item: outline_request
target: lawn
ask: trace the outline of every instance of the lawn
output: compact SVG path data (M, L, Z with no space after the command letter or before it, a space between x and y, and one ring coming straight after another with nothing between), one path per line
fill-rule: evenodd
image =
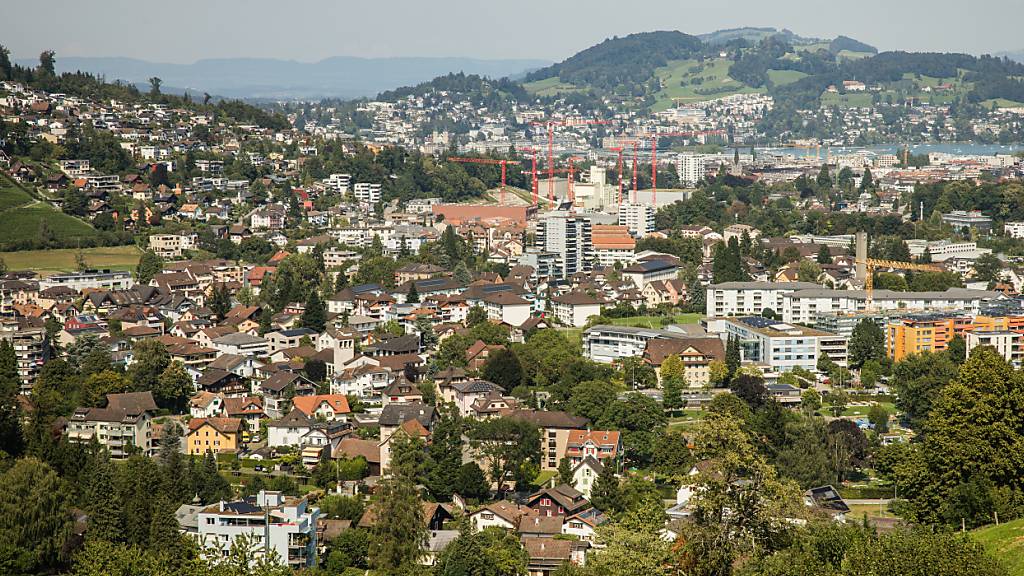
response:
M25 191L17 187L5 179L0 181L0 212L32 202L32 197Z
M767 71L768 76L772 83L777 86L782 86L790 84L799 80L807 76L807 74L803 72L794 70L774 70L772 69Z
M704 418L706 412L702 410L692 409L684 409L681 416L673 417L669 419L667 428L671 431L685 431Z
M656 101L652 108L653 112L670 108L677 102L695 102L712 100L739 93L754 93L759 91L746 86L727 76L733 61L727 58L717 58L705 61L701 70L694 70L700 64L695 60L682 60L670 61L667 66L659 68L655 72L662 84L662 88L656 95Z
M872 106L872 94L863 92L842 94L827 92L821 96L821 106L826 107L837 106L841 108L863 108Z
M561 93L579 91L578 87L572 84L563 82L556 76L547 79L526 83L522 86L530 93L539 96L553 96Z
M865 514L870 518L897 518L899 517L889 511L885 505L880 506L875 504L853 504L849 506L851 510L847 515L847 519L855 522L861 520Z
M971 532L972 537L983 545L992 554L1001 560L1007 569L1009 574L1013 576L1024 576L1024 518L998 525L989 526L975 530Z
M659 329L663 327L662 321L667 317L663 316L634 316L619 318L609 319L610 323L617 326L628 326L646 328ZM674 324L691 324L699 322L703 315L696 313L687 313L669 317Z
M0 246L39 238L41 224L44 220L55 238L65 240L77 238L91 238L97 236L97 231L85 222L58 211L49 205L40 203L9 209L0 213L0 220L3 224L0 228Z
M534 481L534 485L539 486L543 486L549 481L557 475L557 470L545 470L540 472Z
M579 328L558 328L559 331L565 336L569 343L578 349L582 347L582 333L583 329Z
M76 269L76 255L79 250L71 249L57 249L51 250L20 251L0 253L0 257L10 270L30 270L35 271L45 276L61 272L72 271ZM132 270L137 264L141 253L136 246L115 246L111 247L90 248L82 250L87 264L94 268L104 268L116 270Z

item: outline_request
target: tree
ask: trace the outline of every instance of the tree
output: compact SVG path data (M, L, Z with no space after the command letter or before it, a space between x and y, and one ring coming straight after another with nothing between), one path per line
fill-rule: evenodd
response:
M327 315L326 305L320 298L317 290L311 290L300 320L302 326L313 330L319 333L324 331L326 327Z
M0 461L4 460L7 455L12 457L20 455L23 445L21 429L21 416L18 395L20 387L20 381L17 370L17 360L14 348L9 340L0 340Z
M469 523L464 523L457 538L447 545L439 557L433 573L437 576L526 576L528 557L519 541L514 535L496 527L489 527L477 532Z
M488 472L491 481L501 488L508 480L523 486L535 478L540 459L540 435L537 427L528 422L504 417L474 423L469 432L470 443L473 448L477 449L490 465Z
M830 249L827 245L823 245L819 250L816 259L817 263L823 265L828 264L832 264L833 262L831 254Z
M665 358L662 363L661 370L661 374L663 393L663 405L666 410L671 411L677 410L683 407L682 391L686 387L685 372L685 367L682 361L678 355L672 354Z
M40 63L39 68L40 73L51 77L55 76L55 52L51 50L46 50L41 53L39 59Z
M519 359L513 351L506 349L501 349L492 353L485 364L481 375L484 379L492 382L500 386L506 391L510 391L520 385L523 380L523 369Z
M136 275L136 279L139 284L148 284L156 274L162 273L164 263L162 259L151 250L147 250L141 255L135 271Z
M158 379L158 386L153 392L154 398L158 406L169 408L176 413L183 412L193 391L193 382L184 365L179 361L174 361L167 366Z
M178 521L175 516L175 512L178 506L166 494L159 492L154 501L149 534L148 549L164 554L172 555L180 553L182 544Z
M92 456L89 472L90 479L85 491L86 509L89 515L89 528L87 532L87 539L111 542L122 542L122 514L121 503L115 491L113 482L114 476L114 467L106 453L102 451Z
M574 485L573 476L573 467L569 457L563 457L558 463L557 471L560 484Z
M770 396L762 378L745 374L743 374L733 379L730 383L730 388L735 395L746 403L752 410L756 410L770 401Z
M0 572L11 574L50 573L57 569L67 554L66 544L71 535L73 524L71 509L71 499L62 480L48 465L34 458L24 458L16 461L12 467L0 476Z
M960 365L966 360L967 353L965 340L962 335L957 334L948 342L946 353L955 364Z
M957 367L946 353L937 353L928 352L908 356L894 366L891 382L896 394L896 407L906 415L910 421L911 427L917 431L922 431L925 419L932 408L932 404L941 391L957 375Z
M487 313L480 305L475 305L470 308L467 314L466 326L471 328L488 321Z
M849 402L849 394L842 390L835 389L830 392L826 392L823 398L823 401L829 404L833 416L838 417L845 411Z
M567 406L569 412L587 418L592 422L597 422L604 414L607 409L615 400L617 393L615 386L610 382L603 380L582 381L573 388Z
M470 271L464 262L459 262L453 272L453 279L462 285L467 285L472 282L472 276Z
M226 285L222 283L218 283L212 289L211 297L208 306L214 314L218 320L224 320L232 307L230 291Z
M621 503L620 479L616 476L614 463L606 460L602 462L603 466L591 489L591 502L597 509L607 513L614 512Z
M867 190L873 187L873 178L870 169L865 167L861 181L860 188L862 191Z
M988 283L991 286L999 280L1003 265L1002 261L995 254L990 253L980 256L974 263L974 269L978 280Z
M880 434L888 433L889 427L889 412L881 404L875 404L868 410L868 420L873 426L875 431Z
M798 280L804 282L817 283L822 273L821 267L817 262L803 258L798 265Z
M730 335L728 338L726 347L725 360L727 375L726 380L731 379L736 373L739 368L741 361L741 354L739 348L739 340L737 336Z
M709 383L715 387L723 385L728 380L729 374L729 368L724 360L717 359L711 361L709 364Z
M817 184L819 188L826 189L831 189L832 185L832 178L831 178L828 164L823 164L816 179Z
M105 404L107 394L120 393L126 392L130 385L127 379L120 373L110 370L105 371L87 376L82 384L81 402L82 406L93 407L99 407Z
M442 404L437 409L438 418L434 425L431 444L428 449L428 468L426 484L431 495L439 501L449 501L457 481L462 463L462 437L464 425L456 407L450 404ZM460 493L464 498L468 495Z
M136 341L133 345L133 362L128 371L128 375L133 391L152 391L159 387L159 381L160 377L170 364L170 358L164 345L159 341L148 339Z
M656 387L657 382L657 375L653 367L638 356L632 356L621 359L621 368L624 384L631 389L644 389Z
M416 281L410 281L408 291L406 295L406 303L420 303L420 297L416 287Z
M311 359L306 361L303 367L303 371L307 377L313 382L317 383L321 383L325 382L327 375L326 363L322 360L316 359Z
M382 480L372 500L372 508L375 520L370 530L368 556L369 564L373 569L385 574L408 574L415 568L428 541L428 533L424 522L420 499L415 487L414 479L404 473L393 473Z
M667 431L657 436L654 442L652 454L652 459L655 471L668 476L682 476L689 472L693 463L688 438L680 432Z
M158 77L153 77L149 78L150 89L149 94L152 97L157 97L161 95L161 88L162 80Z
M490 494L490 485L483 470L474 462L469 462L460 466L453 485L454 491L464 498L483 500L487 498Z
M803 392L801 396L801 409L807 414L813 414L821 409L822 403L821 396L815 389L808 389Z
M856 325L852 333L849 343L849 356L851 365L856 368L860 368L866 361L871 360L879 361L885 358L885 335L879 326L870 318L865 318Z

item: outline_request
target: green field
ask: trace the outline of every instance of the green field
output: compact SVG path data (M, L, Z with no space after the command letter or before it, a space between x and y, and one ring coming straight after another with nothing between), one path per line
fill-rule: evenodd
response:
M57 249L53 250L20 251L0 253L0 257L10 270L34 270L44 276L62 272L72 271L76 269L76 256L79 250L71 249ZM136 246L115 246L111 247L90 248L81 250L89 267L119 270L133 270L137 264L141 253Z
M666 316L634 316L619 318L609 319L610 324L618 326L628 326L659 329L663 326L662 321ZM691 324L699 322L703 315L695 313L686 313L671 317L672 323L677 324Z
M980 105L989 110L994 103L997 108L1015 108L1024 107L1024 103L1014 101L1001 98L997 99L990 99L982 102Z
M0 181L0 212L16 207L26 205L33 201L32 197L25 191L17 187L5 179Z
M864 108L872 106L872 94L863 92L842 94L826 92L821 97L821 106L826 107L838 106L840 108Z
M803 72L794 70L776 70L772 69L767 71L768 76L770 80L774 85L779 86L787 85L797 81L807 76L807 74Z
M526 83L523 86L528 92L535 95L544 97L549 96L554 96L560 93L579 91L579 88L572 84L563 82L556 76L547 79Z
M0 179L0 239L0 245L34 240L39 238L41 223L45 221L54 238L61 240L96 237L97 232L93 227L83 221L58 211L50 205L33 199L31 194L21 186L3 175Z
M994 525L978 529L971 532L972 537L983 545L992 554L1001 560L1007 569L1009 574L1013 576L1024 576L1024 518L998 525Z
M739 93L754 93L759 91L746 86L730 78L727 73L733 62L725 57L705 61L701 70L695 70L700 64L695 60L672 61L666 66L655 71L657 77L661 80L662 88L656 95L656 101L651 110L658 111L668 109L676 103L694 102L712 100Z

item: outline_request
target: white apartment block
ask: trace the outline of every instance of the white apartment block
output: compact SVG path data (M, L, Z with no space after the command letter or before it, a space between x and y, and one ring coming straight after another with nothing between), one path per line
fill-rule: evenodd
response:
M7 340L13 345L16 357L20 388L19 393L26 395L30 394L43 364L44 351L47 347L45 330L41 328L32 328L28 327L20 328L16 325L6 325L0 328L0 340Z
M541 251L557 254L562 278L570 277L578 272L591 270L594 257L593 250L591 223L589 219L562 213L555 213L540 220L537 225L536 238L536 245Z
M798 290L820 288L817 284L800 282L786 283L758 282L728 282L708 285L706 303L706 316L711 317L718 317L761 314L766 308L780 314L784 306L784 295Z
M40 291L57 286L65 286L80 292L89 289L118 290L127 290L135 285L129 272L125 271L93 270L87 270L82 272L60 275L49 276L39 281L39 287Z
M609 364L624 358L643 356L649 340L658 339L681 338L684 334L661 330L623 326L605 325L596 325L584 331L583 338L584 355L592 361Z
M638 238L642 238L655 230L655 210L654 206L647 204L640 204L626 203L619 206L618 217L618 225L627 227L632 235Z
M353 193L356 199L360 202L374 205L380 202L382 197L381 192L382 188L380 183L356 183L353 189Z
M896 311L921 311L956 310L964 313L979 314L982 303L1002 297L1000 293L987 291L958 288L951 288L944 292L898 292L886 290L874 290L873 303L875 312ZM834 290L819 288L791 291L782 296L783 305L781 310L775 309L785 322L805 324L813 323L820 314L831 313L855 313L864 312L867 307L867 298L864 290Z
M684 154L679 157L677 161L677 171L680 181L687 186L694 187L705 178L705 162L702 156L690 154Z
M989 346L993 348L1008 362L1016 369L1020 369L1024 363L1024 349L1022 345L1024 337L1021 333L1009 331L968 331L965 336L968 359L973 350L979 346Z
M180 234L165 234L151 235L149 238L149 248L156 254L164 259L180 258L185 250L194 250L198 242L198 235L190 232L184 232Z
M942 262L949 259L958 258L974 260L985 254L991 254L991 249L978 248L976 242L951 242L946 240L930 241L913 239L906 241L910 254L916 258L921 257L927 250L933 262Z
M351 175L347 174L340 174L336 173L331 175L323 181L325 186L335 192L340 193L348 192L351 181Z
M256 495L242 500L229 502L224 501L205 507L198 512L198 521L195 536L204 548L220 555L226 555L237 538L243 535L250 537L254 545L254 561L273 551L281 565L296 568L316 567L317 563L317 521L320 515L319 508L309 506L306 498L285 497L279 492L261 491Z
M826 354L835 362L843 366L847 360L847 341L845 337L818 330L757 316L716 319L709 322L709 330L720 333L724 342L731 336L739 339L741 360L769 367L775 372L788 372L797 367L815 372L819 356Z
M1006 235L1012 238L1024 238L1024 222L1006 222L1004 225L1004 231Z

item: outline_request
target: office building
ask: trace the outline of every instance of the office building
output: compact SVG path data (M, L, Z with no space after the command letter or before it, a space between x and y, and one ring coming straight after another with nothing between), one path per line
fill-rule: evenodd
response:
M956 210L949 213L941 214L941 218L944 223L948 224L959 231L965 231L974 230L983 234L989 234L992 230L992 218L985 216L981 211L968 211Z
M786 372L798 368L815 371L819 356L825 355L838 365L847 364L847 339L839 335L759 316L732 317L709 320L709 330L720 333L724 343L730 336L738 338L742 360L767 367L776 372Z

